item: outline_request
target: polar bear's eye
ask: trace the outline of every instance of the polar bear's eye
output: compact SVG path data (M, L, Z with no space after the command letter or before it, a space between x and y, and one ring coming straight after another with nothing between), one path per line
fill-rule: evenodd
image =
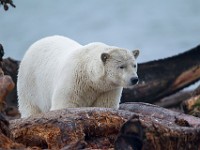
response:
M120 69L123 69L127 67L124 65L119 66Z
M136 64L134 64L133 67L136 68Z

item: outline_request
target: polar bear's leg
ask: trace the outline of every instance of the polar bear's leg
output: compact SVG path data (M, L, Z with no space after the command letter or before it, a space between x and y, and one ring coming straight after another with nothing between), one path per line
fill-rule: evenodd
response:
M64 93L62 93L58 90L53 96L51 103L51 109L50 107L51 112L53 110L57 110L67 108L74 108L79 107L75 100L74 102L73 99L77 99L73 97L75 96L70 96L70 94ZM70 100L68 99L71 98Z
M67 99L66 101L65 100L65 99L60 100L58 101L59 100L54 100L52 101L52 105L50 109L50 111L55 110L57 110L67 108L76 108L80 106L76 105L78 104L67 102ZM61 101L64 101L64 102Z
M37 95L37 93L34 81L34 77L27 73L26 75L24 72L30 72L32 71L27 71L21 70L21 72L18 76L18 81L17 85L18 93L18 99L19 109L22 118L26 117L40 113L42 112L36 104L36 100L40 100L40 99Z
M104 93L100 96L97 99L93 104L92 107L99 107L114 108L118 108L119 106L120 99L121 97L122 89L120 88L115 90L114 90Z
M19 106L19 110L21 114L22 119L23 118L28 117L32 115L35 115L41 113L41 111L38 107L33 105L28 102L24 103L20 103Z

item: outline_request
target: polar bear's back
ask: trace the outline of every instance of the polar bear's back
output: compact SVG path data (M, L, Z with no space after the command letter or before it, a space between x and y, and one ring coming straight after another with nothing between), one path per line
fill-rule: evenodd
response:
M50 109L51 103L50 101L53 88L57 78L58 78L57 74L56 74L62 65L63 59L67 59L69 57L69 53L81 47L79 43L65 37L59 36L50 36L52 37L47 37L40 40L31 45L21 62L19 70L18 78L18 82L17 86L18 86L19 109L23 109L23 107L31 107L29 106L23 106L27 101L31 101L32 104L38 106L38 102L40 107L41 108L37 108L43 111L47 111Z
M52 36L44 38L38 41L31 45L29 49L28 50L25 55L24 58L27 57L26 55L29 55L30 52L32 56L34 54L38 56L38 55L43 56L43 55L47 55L49 54L53 56L53 53L56 56L62 56L62 54L65 54L70 51L73 50L80 48L83 45L81 45L75 41L66 37L62 36L54 35L56 36ZM36 51L38 52L35 52Z

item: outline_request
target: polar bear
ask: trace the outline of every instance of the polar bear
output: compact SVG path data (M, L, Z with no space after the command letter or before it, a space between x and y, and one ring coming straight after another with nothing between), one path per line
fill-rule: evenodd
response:
M59 109L77 107L97 107L118 108L123 87L130 88L138 82L137 69L137 64L136 59L139 54L139 50L129 51L125 49L107 45L102 43L91 43L84 46L66 37L56 35L41 39L30 46L22 60L19 69L17 85L19 104L19 108L22 117L26 117L40 113Z

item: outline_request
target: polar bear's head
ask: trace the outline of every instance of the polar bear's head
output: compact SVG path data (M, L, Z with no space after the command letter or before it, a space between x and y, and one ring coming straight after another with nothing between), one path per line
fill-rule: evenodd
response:
M125 88L130 88L134 85L138 83L137 66L136 58L137 58L139 54L139 50L130 51L123 49L119 49L119 48L117 49L112 49L110 52L104 53L101 54L101 59L103 63L104 67L104 78L107 82L115 85L116 86L121 86Z

